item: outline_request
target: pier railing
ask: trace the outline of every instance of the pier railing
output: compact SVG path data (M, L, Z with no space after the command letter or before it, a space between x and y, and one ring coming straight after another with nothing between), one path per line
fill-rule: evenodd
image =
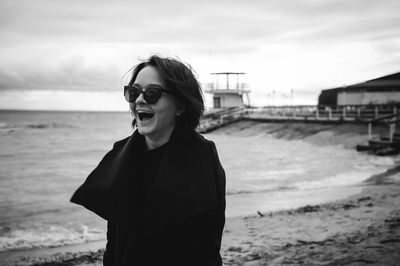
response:
M397 116L397 110L399 106L395 105L347 105L343 106L301 105L295 106L268 106L256 108L231 108L214 111L209 112L203 115L198 128L200 132L206 132L236 121L245 119L269 122L290 121L307 122L346 122L371 123L369 127L369 133L372 129L372 125L381 121L387 123L388 119L393 120L393 116L397 117L396 124L400 121L400 116Z
M356 121L365 122L395 113L397 113L397 106L380 105L368 106L353 106L355 105L337 106L334 107L330 106L301 105L297 106L268 106L260 108L249 109L249 118L261 118L275 120L297 120L328 121L350 121L348 122Z
M205 133L228 124L239 120L246 116L247 112L246 113L246 108L242 108L234 107L236 108L231 108L219 110L214 112L210 112L203 115L200 121L200 123L198 129L199 132Z

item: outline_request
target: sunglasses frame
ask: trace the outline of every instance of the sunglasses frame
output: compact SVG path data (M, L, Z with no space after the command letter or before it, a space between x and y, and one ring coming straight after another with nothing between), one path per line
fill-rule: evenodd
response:
M140 87L137 85L127 85L129 86L124 86L124 96L127 102L132 103L134 103L138 97L142 94L145 101L149 104L155 104L160 100L162 96L162 92L168 93L169 94L174 95L172 92L159 86L150 86L145 89ZM126 96L126 92L130 90L136 90L140 92L137 96L133 101L130 101ZM148 94L145 92L149 90L155 90L159 93L156 100L154 101L150 99L149 98Z

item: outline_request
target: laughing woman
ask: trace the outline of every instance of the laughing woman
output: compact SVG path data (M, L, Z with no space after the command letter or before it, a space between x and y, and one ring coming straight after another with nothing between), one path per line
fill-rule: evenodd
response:
M223 265L220 253L221 238L225 221L225 174L218 157L214 143L204 138L195 131L204 107L201 89L199 84L192 72L186 65L175 59L152 56L146 61L139 64L134 68L132 77L128 85L124 87L124 94L133 115L133 124L136 129L131 136L115 143L113 148L102 160L72 197L71 201L87 208L107 220L107 242L103 265Z

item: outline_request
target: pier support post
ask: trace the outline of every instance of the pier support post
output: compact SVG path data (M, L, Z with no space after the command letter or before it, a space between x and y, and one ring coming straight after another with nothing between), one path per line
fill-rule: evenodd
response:
M368 123L368 139L371 140L372 128L372 123Z
M394 122L393 124L390 124L390 131L389 135L390 143L394 142L393 141L393 138L395 126Z
M379 118L378 108L376 105L374 109L375 111L375 119Z
M346 108L344 105L342 108L342 119L345 120L346 118Z

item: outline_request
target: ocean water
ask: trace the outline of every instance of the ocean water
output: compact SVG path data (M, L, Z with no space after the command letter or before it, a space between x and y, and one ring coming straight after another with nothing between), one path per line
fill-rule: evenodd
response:
M116 141L132 134L130 113L58 112L0 111L0 252L11 250L61 246L105 239L106 222L82 207L69 203L72 194ZM293 141L281 140L262 135L244 137L209 133L205 136L215 142L227 176L227 217L254 214L258 211L269 211L322 202L342 197L359 191L358 183L372 175L383 171L394 163L390 158L377 158L338 146L318 146L297 140Z

